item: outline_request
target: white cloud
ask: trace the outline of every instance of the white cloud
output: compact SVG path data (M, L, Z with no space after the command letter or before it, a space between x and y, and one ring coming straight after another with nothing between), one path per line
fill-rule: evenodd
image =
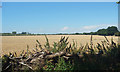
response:
M78 33L89 32L94 32L100 29L106 28L105 29L109 27L110 26L117 26L117 24L96 24L94 25L87 25L79 27L68 27L66 26L61 29L62 33L64 32L69 33L73 33L80 32Z
M93 25L89 26L84 26L82 29L86 31L91 31L100 29L109 27L110 26L117 26L117 24L113 25L114 24L101 24L97 25Z
M68 30L68 27L64 27L63 26L62 31Z

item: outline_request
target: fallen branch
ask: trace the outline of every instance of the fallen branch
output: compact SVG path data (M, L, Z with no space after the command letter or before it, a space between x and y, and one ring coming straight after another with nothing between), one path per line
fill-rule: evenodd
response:
M33 70L33 68L27 64L23 63L24 62L19 62L19 64L26 66L32 70Z
M64 56L62 57L68 60L70 57Z
M12 64L10 64L3 70L7 70Z
M58 52L54 54L48 55L44 58L48 59L52 58L63 55L67 52L63 51L60 51L62 52Z

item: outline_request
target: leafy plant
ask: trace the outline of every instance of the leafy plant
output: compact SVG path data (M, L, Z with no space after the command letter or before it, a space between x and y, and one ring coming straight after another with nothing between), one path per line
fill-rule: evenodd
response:
M104 36L105 38L105 40L100 43L97 43L96 47L95 45L94 47L92 41L92 37L91 35L90 46L87 42L85 46L81 45L78 50L77 44L78 43L73 40L73 44L68 44L68 38L62 37L61 38L58 42L54 42L52 47L51 45L50 47L49 41L47 37L48 36L45 36L46 40L46 44L44 45L45 49L49 51L50 52L45 51L44 53L44 49L43 50L42 46L38 40L36 40L38 45L36 45L36 49L33 51L37 52L33 55L33 53L28 50L29 48L29 46L27 46L27 52L22 51L21 56L22 56L26 59L29 61L30 59L30 53L33 57L31 58L35 57L36 58L32 60L35 61L36 59L39 63L40 57L41 59L40 64L42 60L45 60L45 65L41 68L39 69L38 67L38 72L39 70L119 70L120 68L120 45L114 42L112 38L111 41L108 40L106 36ZM10 55L4 55L2 58L2 60L3 70L9 67L8 71L14 70L18 68L16 67L21 67L18 65L19 66L15 66L18 64L13 62L15 61L10 61L9 57L12 56L17 57L17 54L13 54L13 56L10 52ZM55 57L51 57L50 59L46 59L45 58L47 58L44 56L52 54ZM41 51L39 54L39 49L38 51L37 46L41 49ZM37 64L34 66L37 67L42 66L38 64ZM68 58L62 56L64 55L65 55L68 54ZM29 70L28 68L24 68L25 70ZM43 56L41 56L40 53L42 53L43 53ZM61 54L61 50L62 52L63 50L63 54ZM9 63L11 62L15 63L13 64ZM23 56L23 55L25 52L26 54ZM60 56L58 56L60 54L62 55ZM67 53L64 53L65 52ZM36 66L37 65L39 66ZM17 68L14 68L15 67Z

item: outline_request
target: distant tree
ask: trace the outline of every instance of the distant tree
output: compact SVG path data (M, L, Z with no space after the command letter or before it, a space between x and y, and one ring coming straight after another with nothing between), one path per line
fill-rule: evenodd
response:
M105 29L100 29L97 31L97 35L108 35L107 30Z
M109 27L106 29L99 29L97 32L98 35L113 35L117 32L119 32L117 28L118 27L112 26L110 27Z
M20 34L27 34L27 32L23 32Z
M58 33L57 35L62 35L62 33Z
M83 35L90 35L92 33L83 33Z
M118 27L112 26L107 28L108 35L113 35L117 32L119 32L117 28Z
M83 35L84 35L88 34L84 32Z
M120 36L120 32L116 32L115 35L116 36Z
M13 34L9 33L2 33L2 36L13 36Z
M80 33L75 33L77 35Z
M97 32L93 32L92 35L97 35Z
M98 33L96 32L90 32L91 35L96 35Z
M17 34L17 32L15 31L13 31L12 34Z

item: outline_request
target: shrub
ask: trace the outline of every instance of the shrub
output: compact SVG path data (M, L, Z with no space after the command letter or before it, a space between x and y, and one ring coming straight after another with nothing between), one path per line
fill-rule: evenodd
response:
M108 40L106 36L104 36L105 38L105 40L100 43L96 43L98 44L95 46L93 46L92 41L92 35L91 37L90 44L91 45L87 44L84 46L79 47L79 49L77 49L77 44L74 40L73 43L74 44L68 44L68 36L67 38L63 37L61 37L60 41L56 42L54 42L53 46L50 46L49 41L47 37L48 36L45 36L46 40L46 44L43 46L50 52L45 52L44 54L48 53L48 55L49 55L53 54L54 55L53 59L52 56L50 59L46 59L44 57L40 59L38 58L42 56L39 56L39 51L36 46L36 50L33 50L36 52L33 57L35 57L36 58L32 60L36 61L35 60L41 64L42 64L41 61L45 59L45 64L46 65L41 65L37 64L33 65L37 68L38 66L38 69L35 69L39 71L40 70L119 70L120 68L120 46L111 39L111 41ZM4 70L9 66L9 67L7 71L9 71L17 69L17 67L20 67L16 62L15 64L13 59L12 59L13 61L10 61L9 58L11 56L15 57L16 56L13 54L8 55L4 55L2 58L3 70ZM63 56L65 55L64 54L59 56L58 56L59 54L58 53L62 51L63 51L67 52L65 54L69 54L67 58ZM27 55L31 55L29 53L34 54L30 52L28 53L28 48L27 47L27 51L25 55L24 56L25 60L27 57L29 60L29 56ZM42 47L39 41L37 40L38 45L42 52L44 49L42 50ZM24 67L24 70L29 70L29 69ZM41 68L39 68L39 66L44 66ZM21 53L23 55L24 53L25 52ZM54 54L57 53L56 56ZM39 57L37 57L37 53L38 55ZM13 64L10 63L13 62ZM16 59L15 61L17 61ZM10 66L8 65L12 65ZM22 68L18 68L20 69Z

